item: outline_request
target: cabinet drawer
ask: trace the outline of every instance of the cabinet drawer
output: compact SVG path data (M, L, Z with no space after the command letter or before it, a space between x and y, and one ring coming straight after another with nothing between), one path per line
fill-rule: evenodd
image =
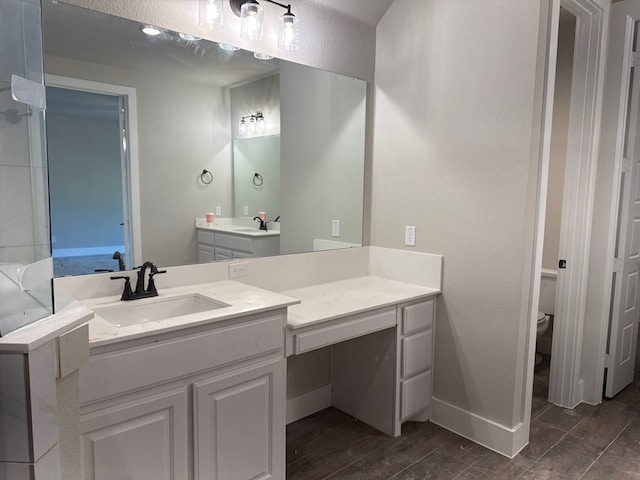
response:
M418 413L430 404L431 394L431 370L402 381L401 384L401 421L404 421Z
M430 329L433 323L434 305L434 299L418 304L408 306L403 308L402 332L405 336L422 330Z
M363 335L396 326L396 310L392 308L377 313L362 315L345 319L345 320L326 327L321 327L302 333L295 335L295 353L298 354L320 348Z
M213 246L214 244L214 232L212 231L197 230L197 243L210 245Z
M277 315L220 327L211 331L172 339L127 350L117 351L91 357L89 363L80 369L80 403L84 404L177 378L197 372L204 371L272 352L284 352L284 320L281 315Z
M244 236L236 235L232 235L220 233L215 233L215 243L216 247L220 247L227 248L234 250L240 250L248 252L252 252L252 239Z
M402 339L402 378L410 377L431 367L432 357L432 330L428 330L417 334L407 338Z

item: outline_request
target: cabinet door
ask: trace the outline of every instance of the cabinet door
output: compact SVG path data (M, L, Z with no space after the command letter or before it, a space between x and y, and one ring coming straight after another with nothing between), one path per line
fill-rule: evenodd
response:
M284 479L285 449L285 388L284 383L285 359L279 358L253 367L194 383L194 452L196 480L217 480Z
M214 252L214 247L209 245L202 244L198 244L198 258L199 263L206 263L215 261Z
M148 480L189 480L189 453L188 402L187 387L181 387L166 392L135 400L82 416L81 421L82 456L84 476L85 480L120 480L125 479Z
M216 261L220 261L231 260L232 258L232 251L227 249L216 247L214 251L215 262Z

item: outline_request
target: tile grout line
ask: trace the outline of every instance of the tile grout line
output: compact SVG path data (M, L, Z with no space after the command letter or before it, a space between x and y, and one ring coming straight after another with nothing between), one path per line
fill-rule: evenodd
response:
M526 473L537 463L571 433L575 430L587 419L591 417L591 415L587 416L589 417L585 417L578 422L574 427L569 430L551 446L546 450L538 457L522 472L513 480L521 479L524 474Z
M409 465L408 465L397 472L390 477L386 477L388 478L385 480L390 480L399 475L403 472L422 460L436 452L439 448L440 447L434 447L431 451L418 459Z
M606 452L610 449L609 448L613 445L629 426L632 422L636 420L640 414L636 413L632 419L625 425L615 437L607 446L596 458L583 473L579 476L577 480L581 480L584 476L602 456Z

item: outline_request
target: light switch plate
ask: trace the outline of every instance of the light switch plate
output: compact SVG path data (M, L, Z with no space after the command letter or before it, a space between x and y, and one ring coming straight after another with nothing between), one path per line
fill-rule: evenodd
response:
M249 214L249 210L248 206L244 206L243 209L243 215L245 215L245 216Z
M215 214L218 216L221 216L222 214L222 208L220 206L216 206L215 210Z
M340 220L332 220L332 236L335 237L339 237L340 235Z
M416 227L414 226L405 226L405 245L408 246L415 246L416 244Z

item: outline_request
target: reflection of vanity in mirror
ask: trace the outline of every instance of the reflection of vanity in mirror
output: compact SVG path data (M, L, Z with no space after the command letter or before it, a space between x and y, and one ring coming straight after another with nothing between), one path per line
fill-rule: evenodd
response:
M139 23L60 3L44 2L45 69L48 85L103 95L75 101L52 93L47 119L52 182L52 233L54 254L113 253L114 249L125 249L129 268L149 259L162 266L190 264L210 260L302 252L362 245L363 187L366 86L363 81L275 59L256 59L251 51L225 50L215 43L167 31L151 38L142 33ZM202 232L211 234L204 223L205 212L218 212L214 226L237 230L226 235L239 238L238 248L225 247L232 256L202 257ZM247 237L262 235L254 218L259 212L266 212L270 239L278 238L278 246L246 251ZM241 119L260 113L265 118L262 127L240 133ZM93 139L94 132L115 131L111 146ZM111 148L113 168L100 163ZM84 151L71 153L69 147L85 143ZM202 182L202 171L211 172L210 182ZM107 104L115 99L116 110L107 113ZM75 131L85 142L69 137ZM110 205L105 213L96 213L106 205Z

